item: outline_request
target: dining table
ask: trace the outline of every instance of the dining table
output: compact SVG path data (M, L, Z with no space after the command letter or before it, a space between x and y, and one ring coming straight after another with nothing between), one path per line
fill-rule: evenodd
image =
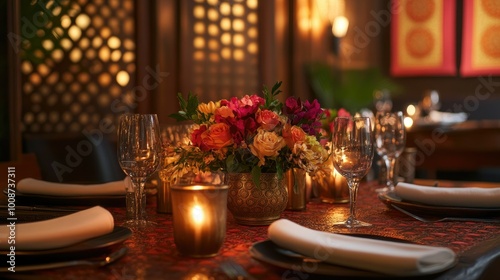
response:
M249 250L255 245L268 240L268 226L247 226L238 224L228 210L226 234L222 247L215 257L197 258L181 255L176 248L173 233L172 213L157 213L155 193L148 195L147 211L148 217L155 225L142 229L133 230L128 238L114 247L114 251L126 246L128 252L119 259L105 266L77 266L22 272L2 272L0 278L25 279L188 279L196 280L201 279L333 279L355 278L398 279L394 276L363 272L347 268L337 275L335 271L318 273L316 262L304 262L301 266L289 267L256 258ZM458 261L453 267L442 272L430 275L412 277L416 279L496 279L500 270L500 223L468 221L421 222L395 209L381 199L376 190L381 187L376 181L365 181L360 184L356 206L358 218L373 225L351 229L332 225L347 218L349 211L349 203L326 203L312 197L302 211L286 210L281 214L281 219L287 219L305 227L320 231L358 236L362 238L386 239L418 244L447 247L456 252ZM112 213L116 226L121 226L126 220L125 206L120 205L100 205ZM227 263L234 264L246 272L245 277L233 277L224 268ZM64 208L81 209L88 206L74 206L67 204ZM23 221L20 215L18 222ZM18 266L24 265L18 262Z

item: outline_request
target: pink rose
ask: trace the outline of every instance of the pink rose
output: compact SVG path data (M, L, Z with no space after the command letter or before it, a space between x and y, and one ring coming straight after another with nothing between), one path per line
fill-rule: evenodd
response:
M338 110L337 116L340 117L351 117L350 113L346 110L343 108L342 108Z
M258 111L256 115L256 122L260 124L262 128L268 131L270 131L274 129L280 122L280 118L277 114L272 111L268 110L261 110L263 111Z

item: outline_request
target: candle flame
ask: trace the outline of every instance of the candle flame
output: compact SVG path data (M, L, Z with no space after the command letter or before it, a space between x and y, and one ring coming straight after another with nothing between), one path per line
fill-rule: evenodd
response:
M204 213L202 207L198 206L200 205L196 205L192 208L191 215L192 217L194 222L197 224L201 224L203 222L204 218Z

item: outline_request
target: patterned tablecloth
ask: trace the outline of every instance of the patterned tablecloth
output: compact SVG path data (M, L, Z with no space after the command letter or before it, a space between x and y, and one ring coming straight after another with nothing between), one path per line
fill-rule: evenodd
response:
M219 255L215 257L199 259L181 256L176 250L173 238L172 225L172 216L168 214L158 214L155 210L155 201L148 204L149 217L157 223L157 227L150 231L135 233L123 244L130 249L126 256L109 266L98 268L78 267L23 273L16 272L15 276L30 279L101 279L228 279L221 269L220 264L226 260L231 259L243 267L257 279L313 279L319 276L299 274L258 261L250 256L249 247L254 243L267 239L267 226L258 226L254 227L237 225L229 213L226 238ZM333 222L345 220L348 212L348 204L330 204L311 201L304 212L285 211L282 217L313 229L338 233L358 233L376 235L402 239L421 244L449 247L457 253L463 261L473 263L484 253L479 245L487 243L498 251L500 247L500 223L456 222L422 223L386 206L378 198L374 188L380 187L372 183L363 183L359 191L357 209L359 219L373 224L373 226L349 230L331 226ZM112 212L118 226L125 220L124 208L107 208Z

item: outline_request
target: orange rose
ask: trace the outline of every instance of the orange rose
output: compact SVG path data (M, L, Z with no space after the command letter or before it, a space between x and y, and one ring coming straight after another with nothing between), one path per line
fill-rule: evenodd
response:
M234 118L235 117L233 111L227 106L221 106L215 110L215 115L221 116L222 118L226 118L230 117Z
M201 135L201 141L205 147L209 149L213 149L217 150L222 148L233 144L233 141L229 126L224 123L217 123L212 125L205 131Z
M299 143L305 141L306 137L306 134L301 127L295 126L286 125L284 129L283 130L283 137L285 141L287 146L292 150L295 144L295 143Z
M259 128L257 135L254 137L253 144L250 144L249 147L253 155L259 158L259 166L265 165L265 157L274 157L278 156L279 152L286 144L284 141L283 137L280 136L273 132L269 132Z
M269 110L261 110L263 111L258 111L256 115L256 122L260 124L262 128L268 131L272 130L278 125L280 121L280 117L274 112Z

